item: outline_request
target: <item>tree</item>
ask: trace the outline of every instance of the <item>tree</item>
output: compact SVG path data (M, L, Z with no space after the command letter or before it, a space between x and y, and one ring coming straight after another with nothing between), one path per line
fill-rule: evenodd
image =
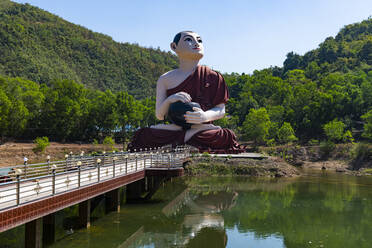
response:
M366 62L366 63L371 65L372 63L372 40L368 40L363 46L359 54L359 57Z
M116 94L116 100L118 120L118 124L121 131L121 135L124 142L128 137L128 131L136 130L140 126L140 122L143 118L143 105L137 101L130 95L126 92L123 91Z
M280 129L278 131L278 135L277 135L279 142L283 143L287 143L292 142L297 140L297 137L296 137L293 129L290 123L286 122L284 122Z
M243 136L243 138L248 139L253 139L256 144L259 143L265 142L269 132L270 122L271 124L270 119L268 114L265 108L259 108L258 110L254 109L251 109L245 119L242 130Z
M341 141L344 137L344 133L345 125L342 121L337 121L339 120L335 119L334 120L328 123L323 126L324 131L329 140L333 141L333 142L337 141Z
M27 122L29 114L29 112L22 101L20 100L14 100L12 102L8 117L9 123L7 134L9 136L13 137L17 137L21 136L25 129Z
M46 131L46 136L53 137L62 141L69 139L73 140L84 139L84 135L86 131L86 124L85 122L89 120L88 115L89 114L90 102L87 98L87 91L84 86L71 80L54 80L50 88L42 88L45 92L45 103L43 107L41 121L41 129Z
M362 116L361 117L364 122L364 130L362 134L362 136L372 141L372 109Z
M109 89L104 92L98 91L94 91L93 95L90 96L91 106L89 115L91 119L90 125L93 125L95 130L102 133L104 136L111 135L112 131L117 128L118 122L117 109L117 105L115 100L115 96ZM94 134L97 135L97 133Z
M143 127L147 127L153 125L154 125L160 122L156 117L155 114L155 109L156 101L155 97L151 97L153 98L146 98L142 100L140 102L143 107L142 114L143 112L143 118L140 123L140 126Z
M8 98L4 91L0 88L0 138L2 138L7 133L9 122L8 118L8 114L10 110L11 106L11 102Z
M286 55L286 57L287 57L283 64L284 66L284 73L291 70L296 69L300 69L300 68L302 64L302 57L299 55L293 52L291 52Z

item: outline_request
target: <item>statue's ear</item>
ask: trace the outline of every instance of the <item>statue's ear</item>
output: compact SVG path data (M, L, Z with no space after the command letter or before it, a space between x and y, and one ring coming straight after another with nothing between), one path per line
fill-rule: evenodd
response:
M177 47L176 43L174 42L173 41L170 45L171 49L175 52Z

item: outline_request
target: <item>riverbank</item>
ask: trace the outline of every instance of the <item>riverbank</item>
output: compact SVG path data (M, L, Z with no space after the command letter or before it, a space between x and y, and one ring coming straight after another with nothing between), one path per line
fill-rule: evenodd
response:
M372 175L372 144L362 143L353 144L349 143L347 144L325 145L302 146L294 145L286 145L274 147L259 147L259 152L270 156L274 156L282 159L289 164L297 168L308 169L326 170L355 175Z
M298 169L279 158L274 157L270 157L260 160L255 159L233 158L220 158L207 155L200 157L192 157L185 165L185 171L188 176L221 176L236 175L260 177L295 177L301 175Z
M301 175L303 170L324 170L359 176L364 175L372 175L372 144L339 144L332 146L320 146L322 145L306 146L290 145L271 147L259 147L257 151L269 157L263 160L247 159L225 158L227 159L218 158L212 155L203 155L200 157L194 157L187 163L185 168L188 175L195 176L204 176L213 175L217 176L230 175L239 175L259 177L295 177Z

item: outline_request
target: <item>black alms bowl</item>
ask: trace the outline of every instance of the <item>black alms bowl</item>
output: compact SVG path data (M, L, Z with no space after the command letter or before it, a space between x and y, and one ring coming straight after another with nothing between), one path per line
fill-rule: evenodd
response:
M174 124L178 125L183 127L184 130L190 129L190 128L192 124L186 123L184 116L184 114L188 111L194 112L193 111L193 107L197 107L200 108L199 104L195 102L192 102L184 103L180 101L176 101L178 102L173 103L169 106L168 115L169 120Z

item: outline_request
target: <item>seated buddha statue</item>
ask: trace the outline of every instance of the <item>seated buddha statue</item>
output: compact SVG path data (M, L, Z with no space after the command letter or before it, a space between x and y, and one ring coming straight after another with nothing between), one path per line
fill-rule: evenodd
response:
M170 115L169 111L184 106L188 107L188 111L182 113L181 119L184 119L185 125L180 124L176 122L169 124L160 124L145 128L142 128L137 131L128 147L131 150L135 149L154 148L166 145L170 145L174 146L187 144L196 147L200 152L221 153L238 153L244 151L241 146L237 143L235 134L231 130L213 125L213 121L223 118L225 114L225 105L229 98L228 90L224 79L221 74L205 66L200 66L199 63L204 54L204 49L201 37L197 33L190 31L184 31L177 34L170 45L171 49L176 53L179 59L179 68L170 71L160 76L157 82L156 95L156 117L160 120L164 120ZM175 104L182 105L173 108Z

